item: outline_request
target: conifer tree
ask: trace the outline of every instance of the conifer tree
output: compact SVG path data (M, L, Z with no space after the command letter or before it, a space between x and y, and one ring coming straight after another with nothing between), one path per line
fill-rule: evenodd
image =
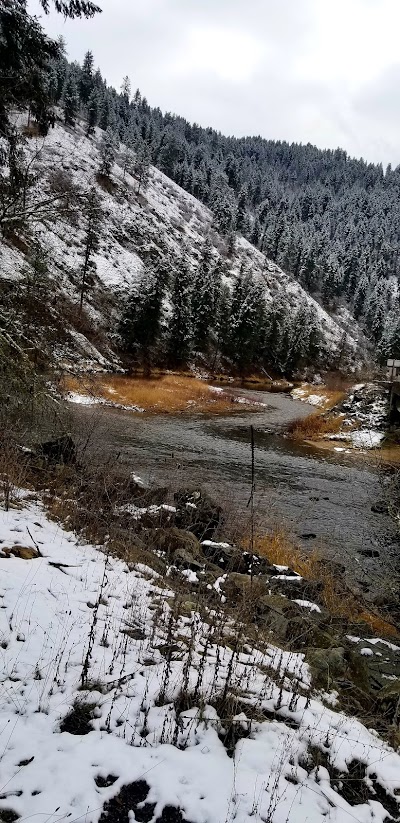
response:
M87 106L87 127L86 132L87 136L94 134L98 119L99 103L97 90L93 89L90 95Z
M242 270L238 276L233 290L230 310L228 348L229 353L242 374L255 362L260 343L260 337L264 319L264 299L261 284L255 283L250 272Z
M89 99L93 91L93 80L94 58L92 51L87 51L85 55L79 79L79 95L84 107L88 106Z
M79 101L78 90L76 80L71 70L68 74L64 90L64 120L66 125L73 127L75 126L77 116L79 109Z
M106 178L110 178L112 169L115 161L117 148L114 132L109 128L103 135L100 147L100 164L99 171L100 175Z
M175 279L171 297L172 307L172 314L169 326L168 354L171 365L180 366L186 364L191 354L193 338L193 325L191 308L192 292L192 277L184 256Z
M217 274L213 265L212 248L209 239L205 240L201 260L194 279L192 302L192 309L194 340L194 345L195 349L202 352L206 351L209 341L210 331L215 323L215 313L218 301L218 296L220 285L217 280Z
M248 195L248 188L246 184L241 187L239 194L237 202L236 219L236 229L239 233L246 234L247 205Z
M123 340L125 350L136 357L142 362L145 374L149 376L157 346L160 340L162 329L163 303L165 284L163 274L156 270L146 272L140 284L134 291L127 304L120 327L120 333Z
M91 285L96 268L93 256L98 251L100 239L100 232L102 220L102 212L99 197L93 186L87 194L86 202L83 213L85 222L85 232L83 248L83 261L80 284L80 299L79 308L82 313L84 299Z
M134 175L138 182L138 186L137 193L139 194L141 189L145 191L149 185L151 156L150 150L146 143L141 142L137 148L133 169Z

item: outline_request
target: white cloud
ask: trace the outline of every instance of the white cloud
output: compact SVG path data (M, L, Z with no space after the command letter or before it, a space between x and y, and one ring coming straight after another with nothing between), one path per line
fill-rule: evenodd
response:
M246 32L242 32L225 28L204 26L189 29L186 36L185 41L176 59L171 66L171 74L177 76L183 76L188 73L210 73L229 83L242 85L251 80L257 68L261 65L265 49L262 42Z
M67 39L71 58L81 60L85 51L90 47L106 79L118 88L125 73L131 76L133 88L138 86L152 104L229 133L240 135L256 133L268 138L315 143L322 147L343 147L353 154L377 161L400 163L400 119L398 115L398 85L395 81L400 74L398 42L400 26L400 0L246 0L97 0L105 11L94 20L66 22L55 13L44 21L52 36L62 32ZM38 0L30 0L30 7L38 9Z

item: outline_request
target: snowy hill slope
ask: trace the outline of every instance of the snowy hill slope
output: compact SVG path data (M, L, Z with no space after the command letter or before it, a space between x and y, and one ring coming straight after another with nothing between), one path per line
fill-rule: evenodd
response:
M303 654L290 653L265 642L262 649L233 645L228 621L222 631L209 612L210 626L195 610L187 617L174 618L168 582L148 566L128 564L82 542L47 517L42 505L20 490L18 507L0 511L0 528L2 537L0 634L2 778L0 821L84 821L88 823L123 823L133 820L155 823L306 823L384 823L390 819L399 820L400 755L360 722L330 707L335 695L314 696L310 686L310 671ZM227 724L226 713L233 693L238 714ZM178 703L182 688L193 698L190 708ZM12 547L17 556L6 557L6 547Z
M85 368L109 368L118 364L114 351L115 333L123 295L144 276L148 265L160 262L173 272L179 271L179 261L183 254L193 268L199 260L205 237L209 235L216 250L224 256L227 242L213 229L211 212L198 201L155 168L151 169L149 186L145 193L136 194L137 182L128 174L124 177L122 162L114 165L110 192L98 185L94 179L99 166L100 131L94 138L88 138L79 126L72 130L58 124L44 140L29 140L29 150L35 157L34 169L37 176L36 197L54 197L60 187L71 188L71 196L96 184L105 218L102 225L100 247L95 257L96 267L95 283L88 296L85 306L90 328L86 330L75 310L78 304L80 275L82 267L83 221L79 199L72 212L64 207L64 195L54 202L52 212L33 224L32 235L45 250L51 285L53 314L61 316L63 333L54 343L54 350L59 360ZM286 274L242 237L238 237L233 255L227 262L227 281L232 283L243 264L264 284L266 301L272 301L276 295L284 295L286 304L296 309L303 300L314 307L323 341L330 352L338 351L346 331L348 346L356 353L358 345L354 336L355 321L349 332L349 319L344 311L338 319L333 319L302 288L294 278ZM21 277L25 264L25 249L0 243L0 278L13 281ZM68 304L68 310L62 318L64 301Z

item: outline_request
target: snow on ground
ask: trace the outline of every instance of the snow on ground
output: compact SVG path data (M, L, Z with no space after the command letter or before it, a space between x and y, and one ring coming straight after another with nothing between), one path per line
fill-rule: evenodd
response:
M307 384L303 384L303 385L292 390L291 395L294 399L302 401L314 406L323 406L327 400L327 396L320 394L314 394L310 393L310 388Z
M400 791L400 757L358 721L323 705L309 690L309 671L302 654L291 654L268 644L263 651L248 647L234 653L215 624L207 625L197 613L174 620L169 604L173 593L156 572L142 565L131 566L79 541L45 515L41 505L21 493L19 507L0 512L1 548L17 546L38 547L41 555L31 560L0 557L0 660L1 674L0 729L1 773L0 809L15 813L21 821L103 823L105 803L118 795L123 786L141 780L149 786L148 803L155 804L152 817L139 819L159 820L166 805L181 809L184 819L196 823L211 823L268 821L274 823L382 823L388 815L375 795L351 807L332 785L325 766L313 766L310 747L318 747L335 768L344 772L354 759L365 765L368 786L378 783L393 800ZM231 691L238 696L238 711L234 721L221 719L212 705L223 692L229 678ZM193 704L177 718L173 702L185 684ZM232 757L222 743L227 731L224 723L239 729ZM124 823L136 819L133 813L115 818ZM84 705L88 706L84 725L82 719ZM189 666L188 647L193 651Z
M375 431L371 429L362 429L358 431L351 432L350 436L352 444L357 448L365 448L370 449L379 447L385 436L383 432Z
M144 409L138 406L132 405L125 405L87 394L87 395L78 393L73 391L68 391L65 395L64 399L68 402L75 404L88 406L93 405L101 405L119 409L122 410L143 413Z

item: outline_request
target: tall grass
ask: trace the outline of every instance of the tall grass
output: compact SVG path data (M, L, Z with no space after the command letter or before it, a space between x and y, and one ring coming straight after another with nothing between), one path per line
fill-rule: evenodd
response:
M234 397L227 393L213 391L211 387L200 379L186 375L164 374L153 378L133 377L128 377L121 375L103 375L92 377L67 377L64 382L64 388L68 391L74 391L123 405L140 407L151 413L174 413L192 410L216 413L223 413L234 408Z
M397 636L396 628L377 612L369 610L362 601L347 588L335 572L333 566L324 560L322 553L315 549L307 553L292 541L289 535L283 529L278 529L267 535L257 535L254 539L254 551L261 556L267 557L270 562L274 564L288 566L307 580L323 583L322 597L324 605L331 615L344 618L354 622L365 622L376 634Z
M320 413L315 413L305 418L296 418L287 426L287 431L293 439L311 439L321 437L327 434L332 434L340 432L344 419L344 415L332 416L327 417Z

